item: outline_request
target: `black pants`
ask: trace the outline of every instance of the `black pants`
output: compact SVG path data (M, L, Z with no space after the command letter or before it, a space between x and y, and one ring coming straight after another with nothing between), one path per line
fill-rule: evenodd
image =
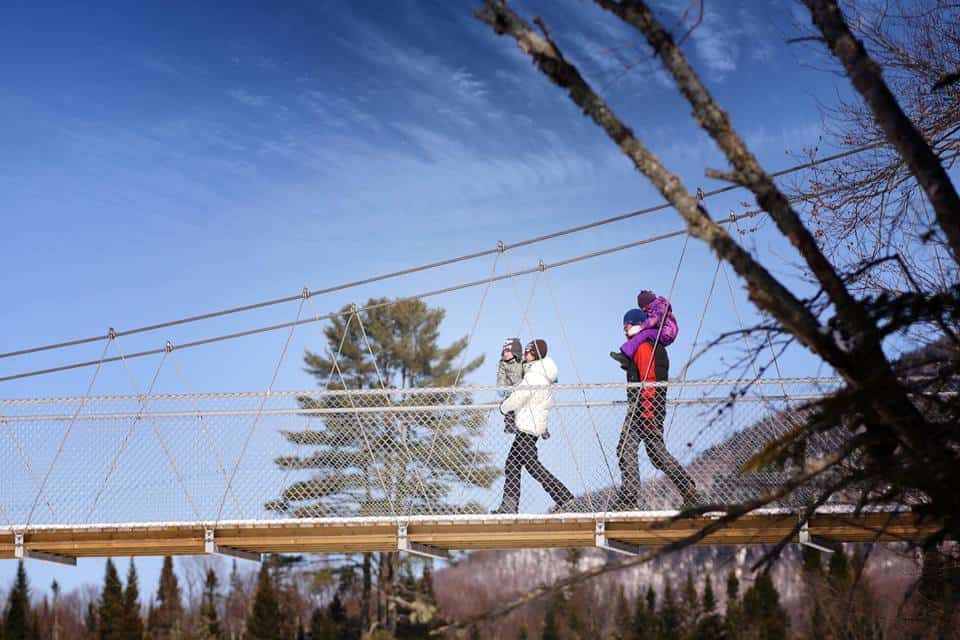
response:
M539 482L558 506L573 498L573 493L539 461L537 449L537 436L522 432L517 432L505 463L505 475L504 490L501 509L515 512L519 504L521 481L521 470L525 467L532 477Z
M614 510L636 508L640 485L638 452L639 444L643 442L649 459L655 468L664 473L677 489L685 501L692 502L696 500L695 483L686 471L670 453L665 446L663 432L666 404L665 400L666 390L659 387L651 403L644 407L639 389L631 389L628 395L628 410L623 425L617 449L618 463L623 484L615 500Z

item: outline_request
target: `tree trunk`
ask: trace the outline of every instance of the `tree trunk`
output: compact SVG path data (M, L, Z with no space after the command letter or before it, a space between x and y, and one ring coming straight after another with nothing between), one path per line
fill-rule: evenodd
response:
M369 628L370 624L371 594L372 583L371 572L372 553L367 552L363 554L362 571L362 578L363 582L362 586L361 607L361 625L362 633L365 634Z
M385 554L386 558L386 568L387 572L383 587L384 594L386 602L386 613L385 626L391 635L395 635L397 627L396 590L397 567L399 558L398 552L390 552Z

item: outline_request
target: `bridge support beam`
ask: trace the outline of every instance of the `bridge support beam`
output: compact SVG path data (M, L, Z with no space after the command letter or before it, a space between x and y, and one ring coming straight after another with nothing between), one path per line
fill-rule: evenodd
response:
M204 552L207 554L214 554L258 562L262 562L262 554L258 552L254 552L232 547L222 546L216 543L214 529L205 529L204 536Z
M803 521L798 534L798 543L802 546L806 546L817 550L821 552L830 553L835 553L841 544L835 542L826 540L817 536L810 535L808 521Z
M595 522L595 546L599 548L630 556L636 556L641 554L641 546L621 541L608 538L606 534L605 522L601 520Z
M415 542L410 540L409 538L406 524L399 524L397 530L397 546L398 550L424 557L436 559L449 560L451 556L449 551L432 545Z
M76 557L36 550L29 549L25 546L24 533L16 533L14 537L14 557L18 559L30 559L72 566L76 566L77 562Z

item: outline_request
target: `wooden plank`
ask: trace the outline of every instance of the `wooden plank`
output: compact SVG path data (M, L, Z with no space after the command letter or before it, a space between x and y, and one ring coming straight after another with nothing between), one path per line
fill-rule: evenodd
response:
M499 518L464 520L413 521L408 524L408 535L412 541L452 550L586 547L594 546L595 521L592 515L573 516L563 518L529 517L519 516L514 520ZM222 546L260 552L346 553L366 551L389 551L397 549L396 524L380 522L255 522L229 525L215 528L216 542ZM37 529L26 533L25 543L28 549L78 557L203 554L204 527L198 523L173 525L103 526L78 528ZM935 523L921 520L913 514L868 513L859 515L817 514L809 523L809 534L834 541L849 542L880 540L915 540L936 530ZM684 539L716 519L710 516L680 519L632 515L613 515L605 520L607 537L649 548ZM750 514L700 540L699 545L742 545L775 543L788 534L797 522L796 514ZM14 557L13 534L5 533L0 538L0 558ZM885 527L885 532L878 538L878 532Z

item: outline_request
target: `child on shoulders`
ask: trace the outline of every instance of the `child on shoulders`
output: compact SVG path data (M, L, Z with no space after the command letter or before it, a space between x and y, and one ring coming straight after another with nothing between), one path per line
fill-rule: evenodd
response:
M678 333L678 326L676 318L673 313L671 303L666 298L648 290L642 290L637 297L638 308L647 316L639 324L633 326L626 342L621 346L620 351L629 358L633 358L640 344L648 342L666 347L674 342Z

